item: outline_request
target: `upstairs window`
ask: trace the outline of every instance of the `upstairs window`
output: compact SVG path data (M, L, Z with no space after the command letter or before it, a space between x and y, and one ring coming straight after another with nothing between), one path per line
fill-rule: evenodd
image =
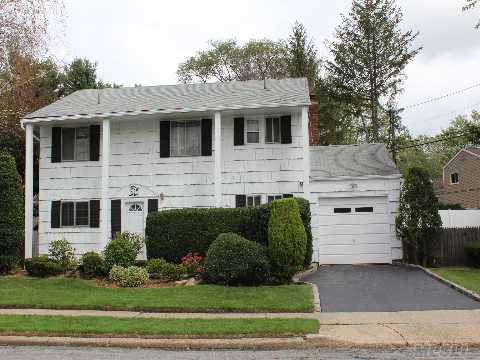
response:
M276 117L272 117L270 118L266 118L265 121L265 143L280 143L281 141L280 124L280 118Z
M259 142L260 137L259 126L259 121L257 120L247 120L247 143L254 143L258 144Z
M171 134L170 147L170 156L201 156L201 120L186 120L184 121L171 121L170 130Z
M61 141L62 153L62 161L84 161L89 160L90 156L90 151L89 147L90 143L89 134L89 127L83 127L79 128L62 128L62 137Z
M459 182L459 174L457 173L452 173L451 176L451 184L458 184Z

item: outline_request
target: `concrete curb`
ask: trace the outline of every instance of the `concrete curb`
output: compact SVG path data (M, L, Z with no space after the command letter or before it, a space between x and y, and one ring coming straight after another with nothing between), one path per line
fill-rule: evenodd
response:
M480 295L455 283L441 276L422 266L413 264L402 264L402 266L406 266L415 268L420 269L426 273L426 274L435 279L445 284L451 288L464 295L469 297L474 300L480 302Z
M303 278L317 271L319 267L317 263L312 263L309 269L306 270L298 273L292 278L293 282L300 283L301 283ZM311 286L314 299L314 311L315 313L319 313L321 312L321 308L319 292L318 288L315 283L307 282L303 282Z

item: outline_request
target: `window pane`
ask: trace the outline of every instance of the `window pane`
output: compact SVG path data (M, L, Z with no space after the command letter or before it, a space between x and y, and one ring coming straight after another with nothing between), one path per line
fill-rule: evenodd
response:
M259 143L259 121L257 120L247 120L247 143Z
M373 207L357 207L359 208L355 208L355 212L373 212Z
M334 208L334 213L351 213L351 208Z
M61 205L61 226L73 226L74 224L74 203L72 202L62 202Z
M265 126L265 142L268 143L269 143L273 142L272 131L272 118L266 118L265 121L266 121Z
M280 119L278 118L274 118L273 121L273 133L274 142L276 143L280 143Z
M261 196L259 195L257 196L255 196L254 199L254 205L257 206L261 205Z
M171 137L170 141L171 141L170 145L171 149L171 156L180 156L184 155L186 150L185 147L185 121L171 121Z
M75 205L76 216L75 217L75 225L80 226L88 226L89 224L89 203L87 202L77 202Z
M196 120L194 121L186 121L186 134L185 132L186 140L186 155L190 155L195 156L200 155L201 151L201 122Z
M252 196L248 196L247 199L247 206L253 206L253 198Z
M62 160L74 160L74 158L75 128L63 128L62 131Z
M247 143L259 143L259 133L257 132L248 132L247 135Z
M248 120L247 123L247 131L250 132L259 132L259 124L258 120Z
M89 128L84 127L86 128L77 128L76 131L76 160L89 160Z

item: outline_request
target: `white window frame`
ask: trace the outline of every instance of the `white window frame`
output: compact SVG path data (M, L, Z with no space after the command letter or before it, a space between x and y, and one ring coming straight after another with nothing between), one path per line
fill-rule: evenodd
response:
M77 130L81 128L82 129L87 129L88 136L87 147L87 154L91 153L90 152L90 134L89 127L87 126L80 126L76 127L62 127L61 130L61 162L79 162L90 161L90 156L88 156L88 158L84 160L78 160L77 155ZM63 133L64 129L74 129L75 131L73 147L73 151L74 157L73 159L64 159L63 152L63 143L64 145L63 137Z
M170 157L197 157L201 156L202 152L202 129L201 131L202 125L202 119L178 119L174 120L170 120ZM200 138L199 136L200 141L200 145L199 154L197 155L186 154L182 155L172 155L171 138L172 140L172 128L171 124L174 122L188 122L191 121L195 121L199 122L200 126ZM185 133L186 131L186 126L185 128Z
M451 173L450 176L450 184L453 185L458 185L460 181L460 177L458 172L454 172L456 173ZM453 181L453 177L456 176L456 180L458 181L454 182Z
M262 195L260 194L247 194L246 197L246 207L251 207L258 206L262 205ZM259 199L258 198L260 199L260 203L259 204L255 204L255 199ZM252 205L249 205L249 198L253 199L252 200Z
M60 201L60 227L65 228L73 228L86 227L90 227L90 201L88 200L66 200L64 201ZM77 209L77 203L87 203L87 211L88 213L87 218L87 222L89 222L85 225L76 225L76 221L77 215L76 211ZM63 213L62 208L64 203L72 203L74 204L73 211L73 225L63 225L63 220L62 215Z
M265 116L264 121L264 136L263 136L265 145L266 144L281 144L282 135L281 134L281 116L277 115L272 115L270 116ZM278 141L275 141L274 136L274 131L273 120L272 121L272 127L271 131L272 131L271 135L272 141L267 142L266 138L267 134L267 119L274 119L278 119L279 127L279 137Z
M267 196L267 203L269 203L275 200L278 200L283 198L283 195L281 194L270 194L268 195ZM273 200L270 201L269 198L270 198L273 197Z

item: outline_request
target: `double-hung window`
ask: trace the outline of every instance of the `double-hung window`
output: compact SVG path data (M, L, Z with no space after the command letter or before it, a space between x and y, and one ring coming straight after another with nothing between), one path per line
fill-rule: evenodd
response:
M65 202L61 201L61 227L85 226L89 226L89 201L71 202Z
M259 121L257 120L247 120L247 143L254 143L258 144L260 139L260 134Z
M201 120L183 120L181 121L171 121L170 132L171 130L170 156L201 156Z
M82 161L89 160L90 153L89 150L90 141L89 137L89 127L81 127L79 128L62 128L62 136L61 140L62 150L62 161Z
M280 118L278 117L270 117L265 119L265 143L280 143L281 141L280 128Z
M247 206L250 207L257 206L261 205L261 195L250 195L252 196L247 196Z
M452 173L451 176L451 184L458 184L459 182L459 174L457 173Z

